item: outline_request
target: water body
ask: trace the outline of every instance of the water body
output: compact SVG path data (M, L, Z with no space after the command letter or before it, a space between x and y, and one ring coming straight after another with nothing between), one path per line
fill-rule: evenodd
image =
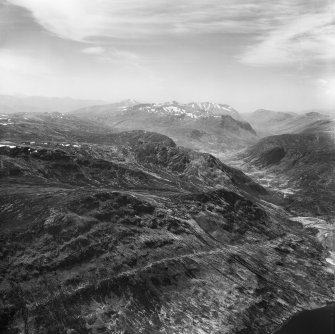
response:
M281 328L272 334L335 334L335 303L333 303L321 308L299 312L283 324Z

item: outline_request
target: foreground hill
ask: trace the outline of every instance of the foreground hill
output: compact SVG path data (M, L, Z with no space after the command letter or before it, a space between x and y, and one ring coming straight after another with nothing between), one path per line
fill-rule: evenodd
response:
M317 112L310 112L303 114L299 114L291 112L280 112L262 109L258 109L252 113L243 115L246 120L252 125L261 136L275 135L279 134L292 133L298 133L303 131L321 122L328 122L332 119L327 115Z
M213 153L242 148L251 143L255 142L258 138L256 133L249 123L243 121L237 111L227 105L208 103L210 102L200 103L180 104L176 102L171 103L153 104L139 104L131 106L110 105L85 108L73 112L72 114L83 119L100 122L116 129L125 130L130 130L139 129L156 132L170 136L177 144L200 151L213 152Z
M270 333L297 310L323 304L332 298L333 275L329 273L324 259L326 251L310 232L299 224L288 220L284 213L264 201L271 195L241 172L224 164L213 156L178 147L173 140L163 135L142 131L113 133L93 124L88 128L76 118L63 118L53 121L54 115L43 115L38 119L22 124L18 120L4 129L0 151L0 229L0 290L1 298L0 329L1 333L169 333ZM25 130L20 141L16 125ZM62 130L61 123L68 126ZM36 139L32 140L34 130Z

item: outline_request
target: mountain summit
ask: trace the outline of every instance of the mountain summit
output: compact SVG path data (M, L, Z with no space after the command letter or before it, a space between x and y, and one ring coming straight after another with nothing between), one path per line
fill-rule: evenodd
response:
M220 117L226 115L230 116L237 120L243 120L239 114L236 110L229 106L224 104L220 104L209 102L193 102L186 104L182 104L175 101L171 102L159 103L153 103L132 105L132 108L141 111L145 111L151 113L157 113L161 115L168 115L188 117L196 119L200 118L209 117ZM127 105L123 107L126 109Z

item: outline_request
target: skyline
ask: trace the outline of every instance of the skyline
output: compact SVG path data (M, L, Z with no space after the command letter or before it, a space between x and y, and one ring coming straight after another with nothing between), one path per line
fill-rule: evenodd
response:
M273 4L263 1L212 0L208 1L189 0L175 1L149 0L140 2L132 0L117 1L99 0L60 0L56 2L45 0L0 0L0 94L15 94L49 96L69 96L74 98L116 101L131 98L145 102L159 102L175 100L183 103L193 101L210 101L229 104L240 112L248 112L259 108L279 110L331 109L335 107L335 88L334 57L335 53L334 4L328 0L315 1L281 0Z

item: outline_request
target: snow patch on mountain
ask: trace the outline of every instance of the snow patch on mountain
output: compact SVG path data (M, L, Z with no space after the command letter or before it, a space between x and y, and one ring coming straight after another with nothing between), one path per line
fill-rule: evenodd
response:
M173 101L173 102L145 104L141 104L133 106L127 109L143 111L156 114L163 115L180 116L193 118L195 119L207 117L218 117L228 115L232 117L237 120L241 120L242 119L238 112L233 108L227 105L208 102L203 102L199 103L193 102L186 104L181 104L177 102Z

